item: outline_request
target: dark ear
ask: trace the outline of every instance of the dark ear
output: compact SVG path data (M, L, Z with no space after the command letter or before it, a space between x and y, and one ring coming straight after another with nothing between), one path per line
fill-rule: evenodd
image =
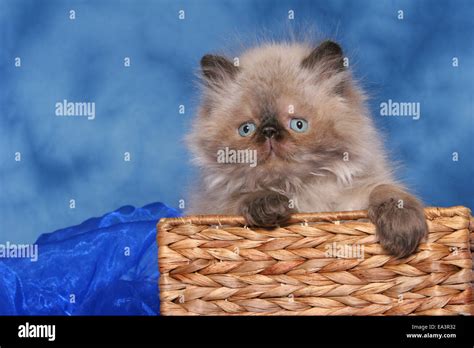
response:
M328 40L323 42L310 53L301 63L302 67L309 69L313 68L319 64L324 64L326 68L330 69L336 72L344 70L343 59L343 52L341 47L337 43Z
M239 68L226 58L221 56L208 54L203 56L200 62L203 76L209 82L221 82L229 78L233 78L237 72L238 72Z

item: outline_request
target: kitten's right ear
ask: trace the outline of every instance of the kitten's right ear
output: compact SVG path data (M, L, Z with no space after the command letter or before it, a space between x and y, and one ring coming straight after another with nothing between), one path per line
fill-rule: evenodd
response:
M327 68L337 72L344 70L343 59L343 53L342 49L338 43L328 40L323 42L310 53L301 63L302 67L309 69L312 69L319 64L325 64Z
M213 84L218 84L223 82L234 77L238 73L239 68L226 58L221 56L208 54L203 56L200 63L203 76L208 83Z

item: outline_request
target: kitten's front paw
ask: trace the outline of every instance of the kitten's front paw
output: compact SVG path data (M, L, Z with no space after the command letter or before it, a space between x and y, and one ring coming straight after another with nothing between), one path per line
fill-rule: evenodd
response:
M427 234L427 226L423 209L421 205L416 198L404 192L397 196L390 195L386 200L382 201L376 199L369 205L369 217L376 226L377 235L382 246L388 253L399 258L406 257L415 252L420 242Z
M290 216L294 211L289 206L289 199L285 196L279 193L272 191L269 192L252 194L243 201L240 208L241 213L245 218L248 224L252 226L269 227L273 227L282 224L288 220Z

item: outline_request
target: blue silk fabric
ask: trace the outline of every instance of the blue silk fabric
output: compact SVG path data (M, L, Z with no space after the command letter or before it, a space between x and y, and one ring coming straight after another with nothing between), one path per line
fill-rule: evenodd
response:
M154 203L140 208L126 206L98 218L92 218L79 225L41 235L36 242L38 246L38 260L35 262L25 258L0 258L0 315L159 315L158 267L157 260L156 225L160 218L179 216L179 212L161 203Z

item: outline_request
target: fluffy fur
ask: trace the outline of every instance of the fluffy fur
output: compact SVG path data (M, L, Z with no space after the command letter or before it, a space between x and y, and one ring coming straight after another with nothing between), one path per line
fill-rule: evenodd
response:
M372 220L377 226L377 233L383 245L390 253L402 257L414 251L427 231L421 204L394 180L379 135L372 122L365 104L365 95L352 78L349 70L344 67L342 50L335 42L326 41L315 47L302 43L267 44L246 51L239 58L239 67L222 56L207 55L201 60L202 76L202 100L197 117L187 138L194 162L200 169L201 177L191 194L188 214L243 214L251 225L271 227L285 222L293 211L310 212L368 209ZM258 164L254 168L245 163L236 164L220 163L216 160L218 151L226 147L237 150L256 149ZM308 131L297 133L288 126L293 118L302 118L308 122ZM247 121L256 125L256 131L250 136L242 137L237 130ZM273 129L271 137L263 131L269 128Z

